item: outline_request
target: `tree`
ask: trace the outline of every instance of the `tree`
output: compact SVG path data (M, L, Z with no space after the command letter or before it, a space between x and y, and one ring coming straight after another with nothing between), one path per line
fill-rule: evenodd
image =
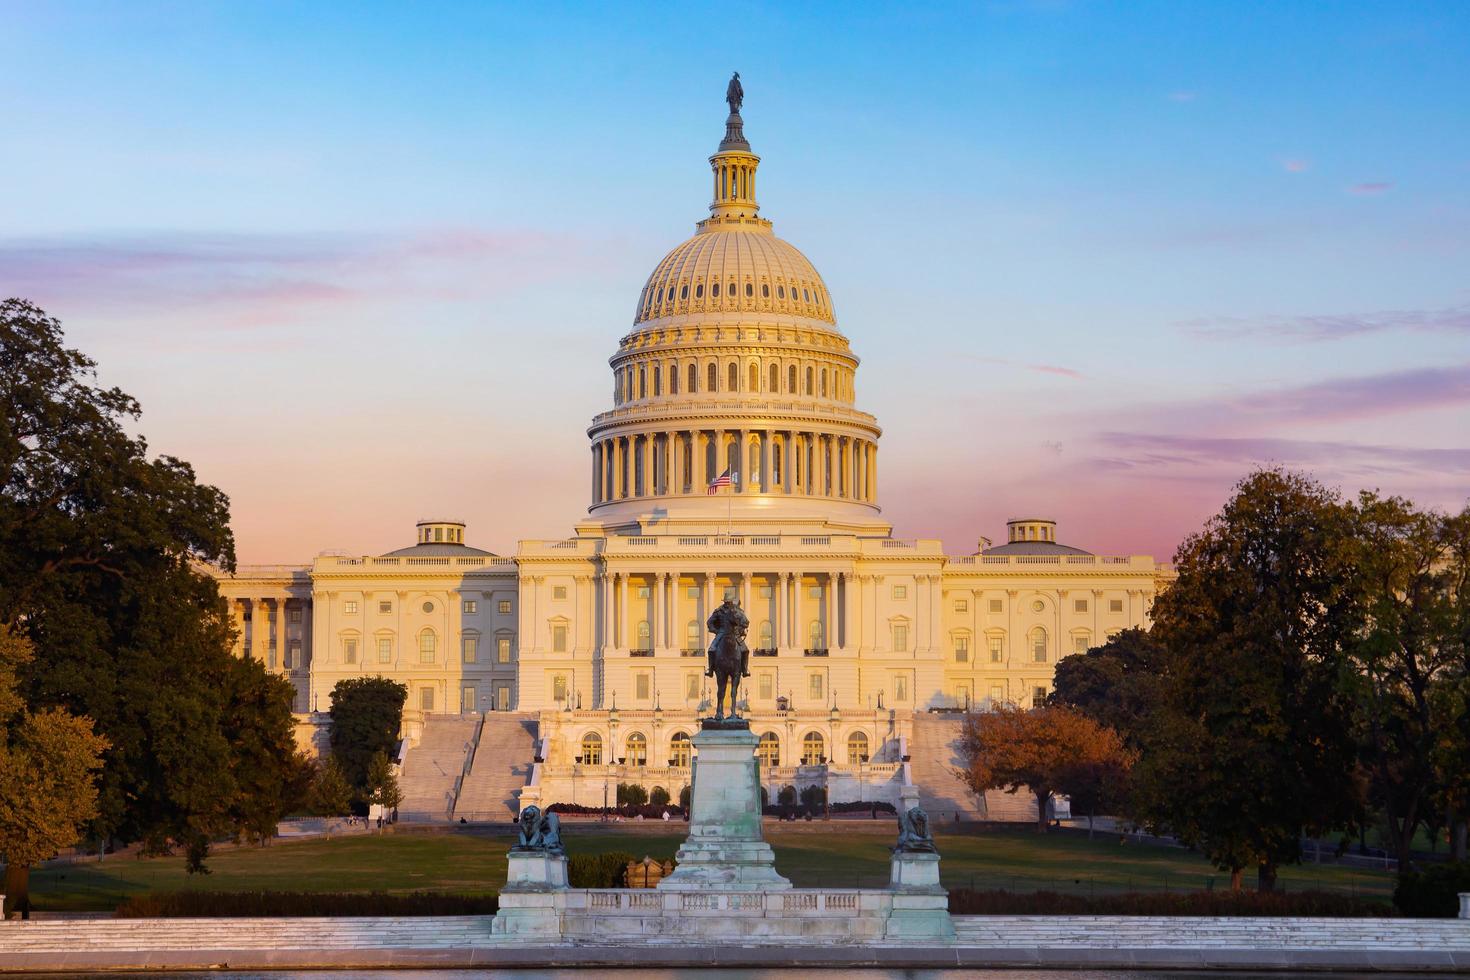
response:
M650 804L657 807L667 807L671 801L671 797L667 789L661 786L655 786L650 793L649 800Z
M1053 691L1047 700L1050 705L1072 707L1103 725L1116 731L1135 749L1141 746L1147 723L1161 695L1161 671L1164 651L1148 632L1132 627L1082 654L1074 654L1061 659L1056 668Z
M1084 772L1109 768L1126 772L1134 760L1118 734L1073 709L1065 707L1022 708L1003 705L992 711L971 716L967 721L959 744L968 768L959 774L977 792L1000 787L1014 793L1024 788L1035 794L1038 811L1038 831L1046 830L1048 802L1069 783L1085 787Z
M95 774L100 768L107 741L93 732L91 721L54 708L33 713L25 709L15 691L16 671L34 657L28 641L0 626L0 857L5 863L4 891L11 906L29 915L29 871L36 862L49 859L78 840L82 825L95 816L97 795Z
M1232 875L1232 887L1239 887L1241 869L1255 864L1261 890L1273 889L1278 865L1300 859L1300 838L1350 824L1361 810L1350 700L1344 684L1347 645L1353 640L1355 608L1354 556L1345 513L1334 495L1303 476L1267 469L1244 479L1222 511L1182 544L1175 557L1178 579L1155 603L1153 635L1164 649L1164 691L1134 777L1134 805L1152 827L1174 833Z
M1381 807L1402 870L1408 870L1413 838L1421 824L1438 822L1430 812L1436 780L1436 748L1449 731L1441 729L1434 702L1440 686L1451 682L1458 659L1453 634L1455 620L1450 578L1455 574L1450 529L1438 514L1416 509L1408 500L1365 492L1347 509L1352 523L1355 566L1360 576L1360 618L1357 637L1347 648L1352 668L1348 677L1356 701L1361 759L1371 776L1373 799Z
M1433 727L1438 736L1434 751L1439 801L1449 816L1453 860L1467 861L1467 825L1470 821L1470 506L1458 513L1443 519L1440 531L1444 546L1442 570L1446 609L1443 641L1448 650L1452 665L1432 695Z
M382 807L385 814L390 814L401 804L403 796L396 777L392 763L386 753L380 751L373 756L368 769L367 780L370 793L366 802Z
M351 811L353 791L343 772L340 764L335 757L328 757L325 762L316 767L308 797L311 812L319 816L345 816Z
M294 687L285 678L267 673L257 663L233 658L228 666L232 678L226 689L229 695L224 718L225 730L232 744L231 769L234 794L230 811L230 822L247 841L258 843L273 837L280 819L307 799L312 775L311 765L296 747L294 732L295 724L291 709L295 696Z
M648 803L648 792L641 784L633 784L619 783L616 790L616 802L618 806L642 806Z
M201 870L210 838L264 825L261 812L246 813L237 777L248 770L260 776L261 766L238 759L230 706L258 677L235 666L231 633L215 582L203 567L234 568L226 495L197 481L190 465L173 457L149 458L146 443L123 427L140 415L138 403L118 389L96 387L94 361L64 346L60 323L29 303L11 299L0 304L0 624L21 632L35 644L37 657L20 672L20 695L37 710L53 706L90 718L107 743L91 835L143 842L151 852L183 842L191 870Z
M391 757L398 743L407 686L380 676L342 679L334 687L330 696L332 725L330 739L332 753L357 798L366 799L369 795L368 770L373 757L380 753Z

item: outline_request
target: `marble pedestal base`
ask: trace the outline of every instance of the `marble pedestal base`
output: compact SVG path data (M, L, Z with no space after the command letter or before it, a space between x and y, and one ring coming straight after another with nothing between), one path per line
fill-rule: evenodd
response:
M538 851L519 852L512 850L508 855L507 883L500 893L498 911L492 923L492 935L537 937L560 937L562 933L562 916L568 883L567 860L564 855Z
M689 836L677 852L675 872L658 883L656 889L667 891L700 891L710 889L725 891L773 891L791 888L791 883L774 870L774 854L762 835L759 776L754 752L759 740L746 726L703 729L691 739L695 752Z
M938 853L896 852L892 855L890 883L892 903L885 929L885 938L936 940L953 939L956 934L948 908L948 893L940 886Z

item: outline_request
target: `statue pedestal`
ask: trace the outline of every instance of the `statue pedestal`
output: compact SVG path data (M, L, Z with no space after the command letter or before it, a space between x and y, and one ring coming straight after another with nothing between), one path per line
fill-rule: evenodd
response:
M948 893L940 886L938 853L921 852L895 852L892 856L890 886L893 904L885 928L885 938L932 940L954 939L955 931L948 909Z
M500 893L499 909L492 923L492 935L560 938L562 931L562 915L567 887L567 860L564 855L543 851L512 851L508 855L507 883Z
M518 851L513 848L508 855L508 869L506 891L518 891L533 892L568 887L566 855L534 850Z
M758 772L754 752L759 740L744 723L728 722L703 729L691 739L695 752L689 836L676 855L676 870L655 887L667 891L754 891L790 889L791 883L775 871L773 851L763 839Z

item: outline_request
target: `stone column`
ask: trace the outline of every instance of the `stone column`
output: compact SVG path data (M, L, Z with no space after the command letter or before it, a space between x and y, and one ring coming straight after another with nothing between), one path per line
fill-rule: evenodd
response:
M599 590L602 600L601 618L602 624L600 642L601 648L605 651L612 647L613 621L613 599L612 574L604 570L600 581Z
M793 626L794 635L793 640L793 646L799 649L804 649L808 639L805 621L804 609L805 605L804 586L802 573L794 573Z
M594 443L591 447L592 466L591 466L593 482L592 491L592 503L596 504L600 502L600 486L599 482L600 474L600 444Z
M664 574L656 573L653 577L650 587L652 602L652 617L650 625L650 645L655 651L663 645L661 641L665 632L663 628L663 616L665 608L665 603L663 592Z
M747 571L741 571L741 607L749 617L752 608L751 603L751 574Z
M850 573L845 573L843 577L843 618L844 626L843 645L844 649L854 648L860 645L856 637L857 627L857 608L859 603L854 601L853 586L856 576Z
M835 576L832 572L828 572L826 576L824 602L825 611L824 636L823 635L824 645L829 648L837 648L836 609L836 599Z
M738 431L739 444L736 456L736 469L740 472L739 490L742 494L753 491L755 484L754 480L755 474L747 472L749 468L749 429L742 429Z

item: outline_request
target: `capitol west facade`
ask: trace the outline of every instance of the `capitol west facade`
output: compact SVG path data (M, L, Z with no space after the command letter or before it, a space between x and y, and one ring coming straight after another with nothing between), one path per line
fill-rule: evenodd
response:
M611 766L660 768L677 782L701 704L712 696L705 677L706 618L725 597L734 596L750 618L751 676L740 688L767 767L823 766L832 782L887 779L915 719L928 711L979 710L1000 702L1033 705L1050 689L1056 661L1148 620L1152 599L1170 573L1149 556L1098 556L1058 543L1052 521L1010 520L1005 544L951 556L938 541L896 539L881 514L879 421L858 407L858 358L837 325L833 301L814 266L758 215L755 156L733 111L711 163L714 200L694 235L660 260L639 296L634 321L610 359L612 404L589 425L589 510L565 540L522 540L513 558L473 548L463 523L421 520L411 545L385 555L321 555L309 565L244 567L219 581L240 636L240 650L292 681L303 730L321 729L333 686L343 678L384 675L409 687L405 729L415 739L436 716L519 712L537 719L536 757L546 770L522 799L581 798L574 774ZM725 473L732 485L707 489Z

